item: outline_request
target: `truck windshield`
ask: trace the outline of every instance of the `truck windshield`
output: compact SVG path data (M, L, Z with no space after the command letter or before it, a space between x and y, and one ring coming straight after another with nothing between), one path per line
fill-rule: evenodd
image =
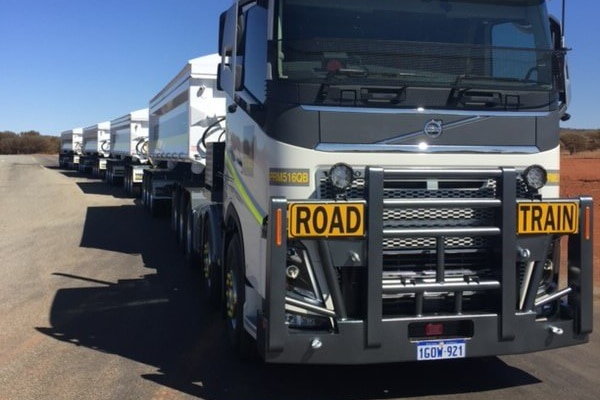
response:
M546 7L543 0L343 0L279 0L278 21L279 79L291 82L391 86L395 87L486 88L516 91L549 91L553 89L552 60L556 55L552 48Z

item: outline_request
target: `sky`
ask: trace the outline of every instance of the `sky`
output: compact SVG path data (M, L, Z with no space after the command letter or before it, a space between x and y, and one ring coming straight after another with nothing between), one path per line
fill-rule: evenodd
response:
M113 120L132 111L148 107L148 102L184 67L188 60L217 51L219 14L231 5L231 0L0 0L0 131L20 132L34 130L46 135L59 135L63 131ZM569 111L573 118L561 125L566 128L600 129L600 33L596 16L600 14L600 0L567 0L566 29L571 80L572 100ZM560 15L562 0L549 0L549 10L556 15Z

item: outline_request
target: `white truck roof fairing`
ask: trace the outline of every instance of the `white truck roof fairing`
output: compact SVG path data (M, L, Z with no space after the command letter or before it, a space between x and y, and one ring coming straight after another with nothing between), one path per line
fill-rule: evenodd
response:
M110 121L103 122L83 128L83 152L90 155L97 154L104 156L107 156L110 149L109 143L110 139Z
M217 90L217 70L220 57L216 54L190 59L182 70L155 96L149 102L150 116L150 133L149 142L150 156L153 160L162 161L197 163L203 164L205 155L203 147L200 142L206 129L225 115L226 101L224 94Z
M148 139L148 131L149 111L148 107L140 110L133 111L127 114L112 120L110 124L110 153L114 156L135 156L142 157L140 146Z
M80 152L82 149L82 138L83 128L75 128L73 129L61 132L60 140L61 146L61 151L64 152L71 151Z

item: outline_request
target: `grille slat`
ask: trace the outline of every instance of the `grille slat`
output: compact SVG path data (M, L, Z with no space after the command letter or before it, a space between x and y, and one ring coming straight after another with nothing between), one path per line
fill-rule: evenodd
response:
M488 312L498 312L499 280L502 272L498 266L498 251L501 247L502 195L502 173L498 169L480 170L396 170L383 170L383 186L381 195L383 199L382 224L383 278L381 287L386 289L383 298L383 316L391 316L420 314L429 310L437 315L442 310ZM366 171L359 171L360 178L355 180L346 193L347 200L366 199ZM318 177L319 187L316 195L322 199L334 199L336 195L327 179L326 172L322 171ZM515 190L516 198L528 198L527 187L521 179L517 177ZM393 285L388 279L395 277L412 277L406 284ZM436 283L420 288L421 279L434 274ZM464 303L456 310L455 303L457 291ZM436 298L437 306L428 307L428 299ZM457 278L460 283L454 285L444 285ZM482 290L461 291L470 287L477 287ZM470 286L468 282L478 282Z

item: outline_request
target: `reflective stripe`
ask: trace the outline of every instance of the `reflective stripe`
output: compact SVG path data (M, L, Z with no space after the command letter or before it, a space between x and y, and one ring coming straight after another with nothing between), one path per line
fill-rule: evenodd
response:
M252 198L249 194L244 184L240 178L230 159L227 155L225 158L226 165L233 179L233 183L244 204L248 209L259 225L263 223L264 216L267 214L260 209L260 208Z

